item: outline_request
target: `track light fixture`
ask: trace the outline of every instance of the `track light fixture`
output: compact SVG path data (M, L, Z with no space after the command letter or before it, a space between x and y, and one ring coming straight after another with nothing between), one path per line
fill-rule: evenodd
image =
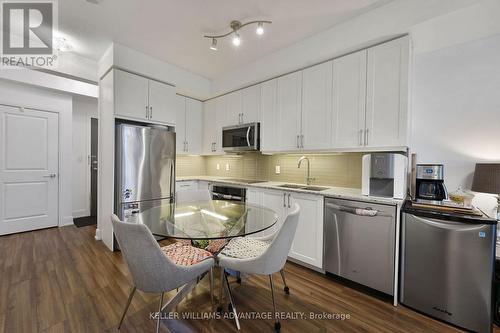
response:
M243 27L257 23L256 34L260 36L264 34L264 24L270 24L273 22L265 20L257 21L251 21L243 24L239 21L235 20L230 23L231 31L227 33L219 35L205 35L204 37L212 40L210 48L212 50L218 50L217 44L217 40L232 35L232 44L237 47L241 44L241 38L239 32Z

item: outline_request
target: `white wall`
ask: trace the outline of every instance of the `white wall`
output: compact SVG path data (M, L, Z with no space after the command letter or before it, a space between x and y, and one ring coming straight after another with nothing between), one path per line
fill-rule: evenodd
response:
M199 99L205 99L211 97L212 87L212 82L207 78L171 64L160 60L117 43L114 43L105 53L99 62L99 75L101 78L112 65L121 68L177 86L175 92Z
M500 162L500 34L492 37L451 47L415 56L413 91L413 128L411 148L417 155L418 162L445 164L445 179L449 190L455 190L459 185L470 189L475 162Z
M72 204L71 200L72 188L72 183L71 179L72 175L71 159L72 151L72 95L59 93L45 89L37 88L24 84L14 83L0 79L0 103L9 105L26 107L43 110L51 111L59 113L59 212L59 226L73 224L72 215Z
M72 145L73 150L72 159L72 178L73 182L72 195L72 205L73 217L81 217L90 215L90 203L89 199L90 183L90 167L88 163L88 157L90 154L90 117L97 118L98 114L98 102L95 98L73 97L73 122Z

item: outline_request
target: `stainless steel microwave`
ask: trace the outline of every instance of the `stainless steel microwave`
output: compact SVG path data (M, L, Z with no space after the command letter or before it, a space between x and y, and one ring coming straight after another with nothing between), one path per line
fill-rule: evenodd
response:
M232 152L255 151L260 150L260 124L257 122L253 123L243 124L232 126L227 126L222 128L222 147L224 151Z

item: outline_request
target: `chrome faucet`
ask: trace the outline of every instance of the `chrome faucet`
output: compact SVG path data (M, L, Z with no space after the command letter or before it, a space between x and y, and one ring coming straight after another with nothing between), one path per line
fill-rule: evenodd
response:
M300 168L301 164L302 161L305 160L307 161L307 171L306 184L308 185L312 184L310 183L316 179L311 177L310 176L310 163L309 159L305 156L303 156L299 159L298 164L298 168Z

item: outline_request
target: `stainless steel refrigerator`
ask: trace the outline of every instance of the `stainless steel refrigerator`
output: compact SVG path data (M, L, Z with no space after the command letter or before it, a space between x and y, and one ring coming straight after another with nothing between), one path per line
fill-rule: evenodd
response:
M175 191L175 160L176 152L175 133L171 127L150 125L146 126L124 123L117 123L115 130L116 137L115 148L116 153L115 168L115 212L121 220L128 222L138 222L136 218L137 213L173 200Z

